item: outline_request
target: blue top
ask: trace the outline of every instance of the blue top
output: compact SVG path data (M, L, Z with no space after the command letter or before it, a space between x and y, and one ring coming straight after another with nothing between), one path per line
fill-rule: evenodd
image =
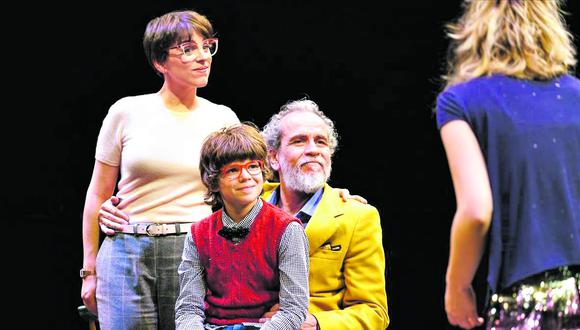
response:
M487 165L493 197L493 212L490 232L488 279L492 292L507 287L524 278L545 270L565 265L580 264L580 81L573 76L563 75L550 81L528 81L500 75L476 78L450 87L437 96L437 124L438 128L453 120L463 120L470 125L478 141Z

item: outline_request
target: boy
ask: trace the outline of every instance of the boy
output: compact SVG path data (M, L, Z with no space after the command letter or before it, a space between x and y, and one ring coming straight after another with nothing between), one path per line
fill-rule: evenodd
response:
M207 189L205 201L215 209L220 208L210 216L192 225L191 230L187 235L181 264L178 269L180 281L180 291L176 306L176 321L178 329L299 329L305 319L308 303L308 242L301 223L281 210L259 198L267 169L263 166L267 156L267 148L259 131L250 124L238 124L211 134L204 142L201 152L200 169L202 180ZM264 323L260 323L260 317L278 302L281 310Z

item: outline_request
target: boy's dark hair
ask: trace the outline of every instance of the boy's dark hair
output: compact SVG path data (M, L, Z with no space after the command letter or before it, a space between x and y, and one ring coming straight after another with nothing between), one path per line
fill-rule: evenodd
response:
M207 137L202 145L199 168L202 181L208 190L203 200L215 210L223 205L223 201L220 194L219 189L220 169L225 165L234 161L239 161L247 159L263 161L265 165L267 156L267 148L264 140L256 125L250 122L245 122L222 129L211 134ZM261 172L264 179L269 175L269 170L266 165Z

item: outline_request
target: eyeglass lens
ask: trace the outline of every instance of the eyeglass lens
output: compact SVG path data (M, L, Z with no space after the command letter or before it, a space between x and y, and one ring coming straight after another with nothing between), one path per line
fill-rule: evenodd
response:
M238 178L241 174L244 168L249 174L254 175L260 174L262 170L262 164L258 161L251 161L244 164L232 164L228 166L223 168L221 172L222 172L223 177L232 180Z
M202 54L212 56L217 52L218 44L217 39L207 39L202 42L202 48L200 51L197 43L193 42L186 42L179 45L183 53L182 56L184 60L190 60L195 59L198 55Z

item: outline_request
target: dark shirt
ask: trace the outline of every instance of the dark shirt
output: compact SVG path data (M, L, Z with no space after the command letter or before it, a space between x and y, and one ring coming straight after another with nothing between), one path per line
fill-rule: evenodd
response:
M493 211L489 245L490 253L488 281L493 292L507 287L521 279L548 269L571 264L580 264L580 80L567 74L548 81L528 81L500 75L473 79L467 82L450 87L439 95L437 101L437 122L438 128L453 120L462 120L467 122L475 133L485 159L489 175L493 199Z

